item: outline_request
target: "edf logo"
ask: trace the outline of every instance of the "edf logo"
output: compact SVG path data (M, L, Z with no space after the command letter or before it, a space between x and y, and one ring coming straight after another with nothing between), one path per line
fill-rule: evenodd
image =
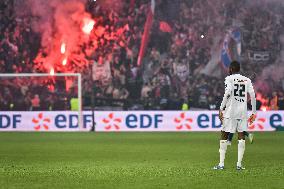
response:
M161 114L156 114L152 115L146 114L128 114L124 115L124 116L118 113L112 113L114 112L107 114L103 117L99 123L101 123L105 131L116 131L123 130L123 126L124 126L128 129L147 129L151 128L158 129L161 125L163 122L163 115Z
M127 127L132 129L137 128L145 129L151 127L153 124L154 128L158 128L159 126L163 121L163 115L161 114L155 114L151 116L152 115L144 114L137 115L135 114L129 114L126 118L125 122Z
M197 118L197 123L198 127L206 129L205 128L213 127L211 128L219 128L221 127L221 123L218 117L218 114L200 114Z
M77 129L78 127L78 115L74 114L64 115L66 114L58 114L54 119L55 128L56 126L59 129L67 129L65 128L73 129ZM86 128L89 127L87 126L92 124L92 115L86 114L84 115L83 116L83 128Z
M15 114L9 115L1 114L0 117L0 129L5 129L10 127L11 129L11 126L14 130L15 129L19 126L21 122L21 117L23 117L19 114Z

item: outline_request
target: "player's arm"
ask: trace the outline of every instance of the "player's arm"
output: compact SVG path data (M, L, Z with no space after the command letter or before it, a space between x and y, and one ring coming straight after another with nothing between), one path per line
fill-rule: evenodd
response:
M249 124L252 124L254 121L256 117L256 101L255 92L252 84L250 80L249 79L248 88L248 92L250 96L251 100L252 110L252 114L249 119Z
M222 123L223 119L223 115L222 111L225 109L227 102L230 97L232 89L232 85L230 81L226 78L225 81L225 91L222 102L220 108L219 113L219 117Z

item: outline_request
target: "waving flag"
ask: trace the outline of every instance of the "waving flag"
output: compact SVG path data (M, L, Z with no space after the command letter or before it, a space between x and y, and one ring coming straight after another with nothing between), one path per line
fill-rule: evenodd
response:
M241 34L240 30L236 29L232 31L231 35L234 40L235 41L237 46L237 51L239 57L241 54Z
M221 61L224 67L227 69L232 61L233 57L237 57L238 60L241 54L241 33L239 30L235 29L236 30L230 30L225 36L223 42L221 53ZM236 44L237 53L236 56L233 56L233 51L234 50L230 49L229 45L232 41L233 42Z
M150 33L150 31L152 27L154 15L155 4L155 0L151 0L151 6L147 15L146 24L145 22L144 28L144 32L141 40L141 44L138 58L137 63L138 66L141 65L143 57L145 53L146 48L148 44Z
M160 21L159 25L159 29L163 32L166 32L171 33L172 32L172 28L171 27L168 23L164 21Z
M227 68L228 68L230 64L232 61L229 48L229 44L230 38L229 34L226 34L225 39L224 37L223 45L221 53L221 60L223 64L224 67Z

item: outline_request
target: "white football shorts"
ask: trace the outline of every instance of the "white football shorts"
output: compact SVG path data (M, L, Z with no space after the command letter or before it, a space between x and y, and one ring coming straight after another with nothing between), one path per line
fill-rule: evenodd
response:
M236 131L238 132L242 132L247 131L247 120L245 119L236 119L224 118L223 123L222 129L221 130L226 132L235 133Z

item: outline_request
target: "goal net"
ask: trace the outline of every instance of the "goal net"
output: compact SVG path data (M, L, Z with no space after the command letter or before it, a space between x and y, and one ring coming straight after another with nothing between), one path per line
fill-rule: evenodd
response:
M16 73L18 74L0 74L0 129L3 130L24 130L28 131L32 130L45 131L58 131L65 130L78 131L83 130L82 119L82 101L81 78L81 74L73 73L57 73L53 74L41 73L22 74Z

